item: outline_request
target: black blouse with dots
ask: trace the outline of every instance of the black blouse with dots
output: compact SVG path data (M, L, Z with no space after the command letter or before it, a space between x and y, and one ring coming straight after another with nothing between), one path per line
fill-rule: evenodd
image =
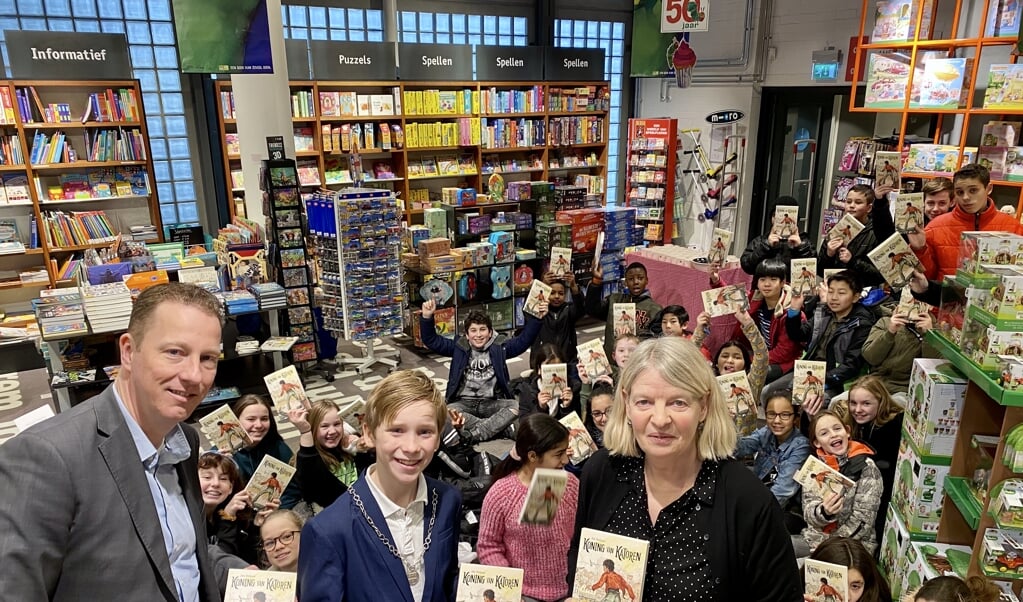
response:
M621 503L610 518L606 531L650 542L643 599L652 601L717 602L706 546L711 536L697 528L696 514L702 507L713 503L715 482L718 469L716 462L708 461L703 462L693 487L676 500L661 510L655 523L651 526L642 458L627 458L618 477L627 481L629 489Z

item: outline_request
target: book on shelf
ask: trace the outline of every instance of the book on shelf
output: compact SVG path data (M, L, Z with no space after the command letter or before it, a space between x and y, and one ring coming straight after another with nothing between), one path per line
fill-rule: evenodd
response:
M312 127L295 127L293 130L293 134L295 149L296 152L311 151L315 150L314 136Z
M292 118L309 118L315 116L314 98L311 91L305 90L298 90L291 93Z
M933 108L954 109L964 107L970 90L968 86L973 59L965 58L931 58L925 63L922 79L919 83L920 89L919 101L912 106L923 108Z
M985 37L1017 37L1020 31L1021 7L1019 0L990 0L985 28Z
M47 211L43 214L43 227L49 246L64 247L111 241L116 237L117 232L112 226L106 215L103 211L83 211L79 212Z
M318 186L320 183L320 176L318 164L315 160L311 161L304 161L297 164L297 169L300 185L307 186Z
M239 135L236 133L226 133L224 137L226 150L228 155L240 155L240 144Z
M918 17L922 11L921 21L918 39L928 39L933 10L933 0L881 0L876 3L875 22L871 38L872 42L891 41L909 41L914 39Z
M2 107L2 113L0 113L0 123L5 124L16 124L15 118L14 103L9 88L5 86L0 89L0 107Z
M648 541L632 538L583 527L580 536L572 593L573 599L582 601L614 599L616 597L621 600L642 600L649 545Z
M223 119L236 119L236 110L233 90L220 90L220 97L221 115Z
M1023 64L992 64L989 69L987 84L983 105L984 109L1000 108L1018 110L1023 108Z

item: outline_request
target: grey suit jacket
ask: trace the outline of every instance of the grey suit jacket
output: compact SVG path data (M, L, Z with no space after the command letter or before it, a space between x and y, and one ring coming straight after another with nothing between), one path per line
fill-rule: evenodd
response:
M133 439L110 386L101 394L18 435L0 448L0 602L109 600L151 602L177 602L176 591L155 505ZM201 580L199 598L205 602L219 602L221 598L208 558L203 508L197 473L198 436L192 428L184 427L192 452L189 459L177 465L179 479L194 523Z

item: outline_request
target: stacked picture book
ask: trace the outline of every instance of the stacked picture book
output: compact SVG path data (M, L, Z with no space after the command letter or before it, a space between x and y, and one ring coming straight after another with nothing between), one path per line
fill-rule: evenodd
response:
M83 287L81 291L86 317L93 333L110 332L127 329L132 309L132 299L130 291L122 281L110 283Z
M256 298L253 294L246 290L235 290L217 294L224 303L227 315L235 315L245 313L253 313L259 311L259 306Z
M41 291L39 299L33 301L33 308L40 326L41 335L45 339L58 339L77 334L84 334L88 332L81 295L77 289L53 289Z
M274 281L269 283L260 283L254 284L249 287L249 291L255 295L260 310L266 310L283 308L287 306L287 299L285 289L279 284Z

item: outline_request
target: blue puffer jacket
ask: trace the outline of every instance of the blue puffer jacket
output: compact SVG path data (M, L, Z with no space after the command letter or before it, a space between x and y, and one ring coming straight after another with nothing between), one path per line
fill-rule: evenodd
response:
M499 333L489 347L490 355L496 377L495 395L503 399L514 399L509 385L510 379L506 361L510 357L515 357L527 351L539 333L542 323L539 319L527 315L524 329L518 336L508 337ZM470 345L465 335L457 336L454 340L439 336L436 332L433 317L427 318L421 316L420 332L424 344L434 352L452 358L445 397L447 403L453 403L470 360Z

